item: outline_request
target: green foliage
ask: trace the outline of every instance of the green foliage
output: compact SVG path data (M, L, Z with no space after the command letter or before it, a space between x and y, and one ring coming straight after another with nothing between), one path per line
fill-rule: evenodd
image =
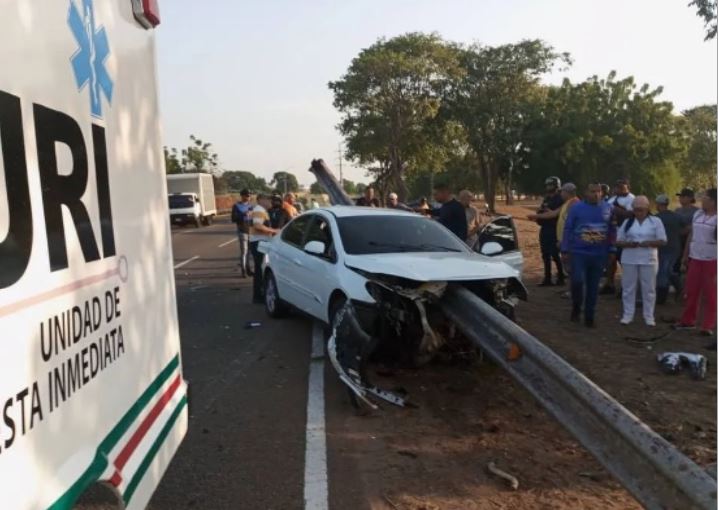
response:
M539 40L525 40L515 44L509 44L495 47L475 45L462 49L460 61L463 68L462 78L449 89L445 105L449 116L462 124L466 132L466 138L477 159L478 167L469 170L480 173L489 207L493 212L495 191L502 178L508 187L524 167L524 160L527 155L524 133L529 119L539 111L536 105L542 95L538 83L540 76L554 68L558 63L571 64L568 54L555 52L552 47Z
M716 185L716 147L718 142L717 131L718 118L716 105L703 105L684 111L682 116L679 120L685 137L685 149L680 158L680 170L685 183L699 189L705 189Z
M356 192L358 195L363 194L367 187L367 184L363 183L357 183L356 188Z
M164 155L165 162L166 174L177 174L183 172L182 165L179 158L177 149L173 148L169 149L165 146L163 147Z
M572 84L566 79L561 86L548 89L540 115L532 118L526 133L526 143L530 150L526 160L531 170L520 179L521 189L533 192L542 190L544 177L558 174L565 182L570 181L582 186L595 179L609 184L622 177L631 179L633 188L643 193L654 189L664 189L675 177L675 167L669 163L681 152L681 138L676 135L677 125L672 110L672 104L658 99L662 91L661 87L651 90L647 84L638 88L632 77L617 80L614 71L605 80L594 77L582 83Z
M310 194L315 195L325 194L323 187L316 181L310 185Z
M295 175L284 171L279 172L275 172L270 183L271 185L275 187L277 191L281 193L290 192L297 192L299 189L299 184L297 179Z
M407 191L403 179L406 172L430 160L441 160L441 140L445 125L438 116L445 87L461 73L456 48L444 41L436 34L409 33L388 40L382 39L360 53L352 62L347 72L340 80L328 83L334 94L334 106L343 114L339 129L346 139L347 157L360 165L370 167L377 180L395 189L403 201Z
M343 182L343 188L346 193L350 195L355 195L357 192L356 187L356 183L350 180L344 179Z
M164 147L164 153L166 169L166 174L181 173L190 173L194 172L203 173L214 173L219 170L218 161L218 155L212 151L212 144L201 140L193 135L190 135L190 143L187 148L182 149L170 148Z
M224 181L229 192L237 193L243 189L247 189L255 193L258 192L269 192L270 189L264 178L258 177L252 173L247 171L226 171L221 175L221 180Z
M718 2L715 0L692 0L688 5L697 7L697 15L702 18L703 18L706 30L705 40L707 41L715 38L718 32L717 18L718 14Z

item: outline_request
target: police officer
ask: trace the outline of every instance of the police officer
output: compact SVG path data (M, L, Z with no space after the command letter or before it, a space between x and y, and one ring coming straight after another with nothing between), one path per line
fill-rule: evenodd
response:
M540 225L539 239L544 267L544 278L540 286L544 287L553 285L551 261L555 262L557 274L557 285L565 285L565 275L559 251L557 234L556 230L559 213L564 201L560 193L561 181L557 176L550 176L545 181L546 195L536 214L529 215L529 219L534 220Z

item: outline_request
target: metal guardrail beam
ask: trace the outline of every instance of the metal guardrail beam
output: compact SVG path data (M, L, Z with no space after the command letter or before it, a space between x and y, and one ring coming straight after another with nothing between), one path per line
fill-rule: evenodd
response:
M519 382L575 437L611 472L634 497L648 509L716 510L716 481L702 469L591 381L534 337L468 290L459 286L452 286L439 303L444 313L470 339ZM521 355L516 359L509 360L511 344L519 347Z
M329 196L332 205L346 205L351 206L356 205L342 188L325 162L321 159L314 159L311 163L309 171L313 173L319 183L325 190Z

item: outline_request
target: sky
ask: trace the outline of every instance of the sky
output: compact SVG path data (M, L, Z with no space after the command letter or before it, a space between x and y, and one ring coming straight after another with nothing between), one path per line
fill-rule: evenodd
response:
M604 77L614 69L620 78L633 75L638 83L664 87L662 98L674 103L676 112L700 104L717 102L717 41L704 42L704 26L686 0L197 0L160 0L161 23L157 31L157 58L165 145L177 147L187 146L190 133L212 143L224 170L246 170L269 179L275 171L292 171L304 185L314 181L307 169L312 159L322 157L338 173L339 149L342 139L336 127L340 119L327 83L342 76L355 56L378 39L415 31L437 32L447 40L497 45L538 37L562 52L570 52L575 64L565 72L546 76L546 83L560 83L564 76L578 82L594 75ZM366 183L365 170L344 163L344 178Z

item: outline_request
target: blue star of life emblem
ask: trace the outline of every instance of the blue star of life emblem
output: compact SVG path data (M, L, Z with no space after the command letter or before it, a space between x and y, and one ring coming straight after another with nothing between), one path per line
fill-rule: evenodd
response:
M80 48L72 56L71 61L78 90L80 90L89 84L91 112L94 117L102 118L102 109L101 94L108 100L111 104L113 92L113 82L105 66L106 60L110 53L106 29L102 26L96 29L93 4L93 0L82 0L82 11L78 10L74 0L70 0L70 5L68 15L68 24Z

